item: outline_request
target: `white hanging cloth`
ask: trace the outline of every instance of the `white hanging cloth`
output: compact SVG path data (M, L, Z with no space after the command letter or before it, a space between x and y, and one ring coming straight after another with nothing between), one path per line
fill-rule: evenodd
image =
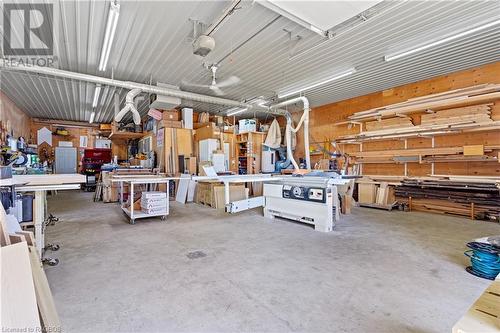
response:
M264 145L274 149L279 148L282 140L281 131L278 121L274 119L270 126Z

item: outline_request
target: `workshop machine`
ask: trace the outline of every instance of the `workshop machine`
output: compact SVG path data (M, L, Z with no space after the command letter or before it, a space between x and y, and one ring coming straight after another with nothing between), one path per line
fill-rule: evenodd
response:
M83 188L87 191L93 191L96 186L96 177L101 171L101 167L103 164L111 162L111 149L103 148L94 148L92 149L85 149L84 154L82 158L82 166L81 173L86 176L86 182Z
M332 231L336 221L340 219L340 211L339 192L342 192L351 179L342 178L340 175L327 174L323 173L323 176L316 175L306 176L293 176L281 177L282 180L264 183L263 194L265 199L264 212L264 216L270 218L279 217L314 225L315 230L323 232L328 232Z

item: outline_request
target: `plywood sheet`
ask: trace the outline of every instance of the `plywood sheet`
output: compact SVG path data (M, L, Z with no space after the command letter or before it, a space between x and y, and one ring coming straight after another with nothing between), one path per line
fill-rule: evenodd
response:
M23 332L27 329L33 332L40 332L41 327L39 318L35 291L31 266L27 243L23 242L6 246L0 248L1 289L1 324L2 330L16 331Z

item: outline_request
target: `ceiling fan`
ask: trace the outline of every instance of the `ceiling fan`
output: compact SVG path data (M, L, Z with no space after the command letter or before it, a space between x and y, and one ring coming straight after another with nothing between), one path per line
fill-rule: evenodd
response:
M182 85L191 87L200 88L210 89L215 94L219 96L225 95L224 91L220 88L223 88L239 84L241 81L237 76L231 76L217 83L216 73L219 67L216 64L205 67L211 71L212 75L212 80L211 84L198 84L183 82Z

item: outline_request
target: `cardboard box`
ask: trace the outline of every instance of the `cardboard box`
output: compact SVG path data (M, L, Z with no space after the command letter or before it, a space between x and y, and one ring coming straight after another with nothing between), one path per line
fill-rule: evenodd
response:
M239 121L239 128L238 132L241 134L242 133L251 132L255 132L257 129L256 120L254 119L242 119L240 120Z
M159 128L182 128L182 122L180 121L173 121L162 119L159 123Z
M229 197L231 202L236 201L247 199L247 192L245 186L241 185L231 184L230 187L230 193ZM215 207L214 208L221 210L225 210L225 186L214 186L213 191Z
M193 109L191 108L183 108L182 111L182 120L184 124L184 128L189 129L193 129Z
M162 114L162 118L163 120L174 121L179 121L179 111L177 110L164 110Z

